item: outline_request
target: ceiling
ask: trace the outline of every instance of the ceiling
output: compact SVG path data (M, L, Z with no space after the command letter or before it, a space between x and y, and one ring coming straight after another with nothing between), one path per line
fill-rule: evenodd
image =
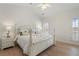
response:
M79 9L79 4L72 3L68 4L70 3L53 3L51 4L52 3L48 4L51 6L49 7L48 8L48 9L44 11L43 12L39 6L41 4L32 4L31 6L33 9L33 11L40 15L42 15L42 13L46 14L42 16L47 16L45 17L49 16L48 17L52 15L54 15L60 12L63 12L69 10Z
M79 9L79 4L77 3L49 3L50 6L47 10L43 11L42 11L40 7L39 8L40 3L8 3L10 4L6 3L4 4L0 4L0 11L2 7L3 8L4 6L4 8L7 12L9 7L10 9L8 10L15 10L12 8L18 8L23 7L28 9L28 7L30 11L31 10L34 14L39 16L40 17L47 17L52 16L60 12L64 12L68 10L70 10ZM8 8L5 7L8 6ZM44 15L41 14L44 13Z

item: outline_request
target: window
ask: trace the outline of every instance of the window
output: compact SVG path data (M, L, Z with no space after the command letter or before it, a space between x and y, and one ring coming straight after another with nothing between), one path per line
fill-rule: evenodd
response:
M74 18L72 24L73 29L74 28L78 28L79 19L78 18Z
M79 22L79 18L77 17L75 18L73 18L72 22L72 26L73 34L72 38L73 36L73 41L79 41L78 34L79 30L78 32Z

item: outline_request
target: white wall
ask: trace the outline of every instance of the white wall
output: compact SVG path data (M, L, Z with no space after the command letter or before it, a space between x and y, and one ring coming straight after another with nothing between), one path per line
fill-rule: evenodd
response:
M79 9L77 8L78 9L65 10L61 12L57 13L54 15L53 15L49 18L47 18L50 25L50 32L52 32L52 31L55 27L55 38L58 42L59 41L70 43L77 44L79 45L79 42L74 42L70 41L72 40L72 19L77 16L79 16Z
M35 15L31 8L26 5L27 6L20 5L16 4L18 5L14 4L0 4L0 33L6 30L4 30L6 24L16 24L17 26L22 25L30 25L34 26L38 24L41 24L41 21L37 15ZM3 29L3 27L4 27L4 28Z

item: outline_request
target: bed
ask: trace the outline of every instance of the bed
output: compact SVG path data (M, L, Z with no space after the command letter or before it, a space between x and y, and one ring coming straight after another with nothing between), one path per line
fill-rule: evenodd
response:
M22 48L23 54L31 56L33 56L37 55L46 49L54 44L53 36L51 35L47 32L42 32L38 34L35 33L35 34L30 31L29 30L29 34L28 35L22 34L22 31L20 36L19 34L17 37L17 41L18 45Z

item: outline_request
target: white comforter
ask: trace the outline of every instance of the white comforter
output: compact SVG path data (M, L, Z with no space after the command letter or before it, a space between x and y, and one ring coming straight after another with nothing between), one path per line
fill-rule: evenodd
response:
M54 36L47 34L49 33L42 33L40 34L33 34L32 37L32 43L37 43L41 41L46 40ZM18 43L21 43L19 44L24 45L28 43L29 42L30 36L28 34L27 36L23 35L24 36L18 36L18 41L17 39Z
M46 34L38 34L36 35L32 35L32 41L33 45L35 43L42 42L40 41L46 40L52 37L52 35Z
M18 36L17 42L22 49L25 50L25 49L28 50L28 47L30 43L29 42L30 36L28 35L26 36ZM52 38L53 36L50 35L45 33L41 33L43 34L32 35L32 43L34 44L48 39Z
M21 48L24 48L25 44L27 47L29 43L29 36L18 36L17 41L17 42Z

